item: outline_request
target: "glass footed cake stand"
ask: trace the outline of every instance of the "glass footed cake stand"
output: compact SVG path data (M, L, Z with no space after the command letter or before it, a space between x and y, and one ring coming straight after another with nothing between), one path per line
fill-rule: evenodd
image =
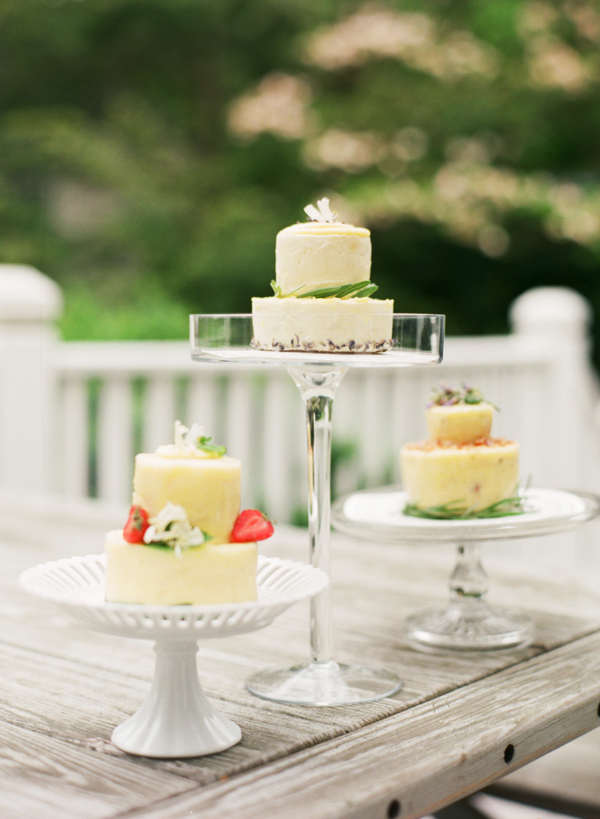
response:
M59 604L82 624L96 630L126 637L154 640L157 657L154 678L147 699L136 713L113 731L112 743L128 753L156 758L179 758L206 755L225 750L241 740L240 727L213 707L202 691L196 667L197 640L247 633L265 627L294 603L322 591L330 582L324 572L296 562L259 556L257 572L258 600L244 603L198 606L143 605L105 602L105 555L91 555L50 562L30 568L21 575L20 582L26 591Z
M336 529L356 537L389 542L451 542L456 546L457 562L450 579L450 601L447 607L427 609L408 617L404 628L410 641L426 647L463 650L479 650L502 649L525 644L533 637L532 620L520 612L488 605L486 598L489 584L480 559L480 546L484 541L550 535L567 531L600 515L600 497L590 493L537 488L527 489L524 493L525 512L519 515L484 519L458 520L435 520L405 515L403 510L408 498L399 486L391 486L353 493L336 500L332 509L333 524Z
M312 566L330 574L331 472L331 416L335 392L349 367L401 367L439 363L443 355L444 315L394 314L392 326L392 346L384 352L364 353L258 350L251 346L253 331L251 314L195 315L190 317L192 358L199 362L229 363L284 367L298 388L306 411L308 473L309 479L308 506L310 562ZM342 664L333 660L333 633L329 591L325 590L311 599L310 634L311 657L309 661L291 668L266 669L247 680L246 687L250 692L265 699L294 704L319 705L350 704L378 700L396 693L403 684L395 673L386 669Z

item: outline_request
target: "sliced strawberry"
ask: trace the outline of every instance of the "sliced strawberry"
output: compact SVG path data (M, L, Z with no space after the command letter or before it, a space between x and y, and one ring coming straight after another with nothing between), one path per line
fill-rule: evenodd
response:
M270 537L274 531L273 525L260 510L248 509L241 512L238 516L234 525L231 537L232 542L250 542L262 540Z
M148 518L148 514L143 508L138 505L133 505L130 510L128 519L123 530L123 536L126 541L130 543L143 543L144 535L149 526Z

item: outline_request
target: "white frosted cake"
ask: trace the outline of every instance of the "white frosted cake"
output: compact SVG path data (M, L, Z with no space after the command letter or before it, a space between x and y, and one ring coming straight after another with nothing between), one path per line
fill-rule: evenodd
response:
M436 393L426 412L429 438L423 441L405 444L401 449L400 460L403 485L414 512L427 510L435 517L453 516L489 510L490 515L499 514L509 508L503 505L516 497L519 474L519 448L516 442L490 436L494 406L484 401L479 391L471 388L453 389L444 387Z
M190 430L176 422L175 445L162 446L153 454L138 454L135 461L133 502L125 529L108 532L105 543L106 561L106 597L107 601L148 604L207 604L256 600L257 541L272 534L273 526L256 510L240 511L241 466L239 461L226 455L223 447L214 446L196 424Z
M317 207L309 206L305 209L312 221L287 227L278 233L276 240L276 280L272 283L275 296L252 299L253 329L253 346L264 350L327 352L379 352L389 348L392 342L393 300L382 300L369 298L378 287L370 282L371 262L371 239L367 229L339 222L331 211L327 198L318 202Z

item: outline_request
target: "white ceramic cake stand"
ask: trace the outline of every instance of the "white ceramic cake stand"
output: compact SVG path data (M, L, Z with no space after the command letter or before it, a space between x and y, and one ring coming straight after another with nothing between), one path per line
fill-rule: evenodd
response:
M92 555L45 563L29 569L21 575L20 583L28 592L58 603L83 624L93 629L121 636L154 640L157 657L154 677L148 697L136 713L113 731L112 742L127 753L162 758L179 758L205 755L223 751L240 741L242 735L239 726L213 707L202 691L196 667L197 642L201 639L218 638L250 632L265 627L294 603L322 591L330 582L324 572L296 562L259 556L257 574L258 600L253 602L202 606L158 606L112 603L104 600L105 555Z
M191 315L192 359L203 362L249 364L270 366L281 365L290 375L299 389L306 411L309 489L308 498L310 564L330 574L331 470L331 415L335 393L348 367L397 367L440 363L442 355L444 332L444 315L397 314L393 316L393 348L376 354L296 351L261 351L252 348L252 315ZM329 591L325 590L311 599L310 625L311 661L290 668L263 670L246 681L248 691L262 698L288 703L314 705L335 705L373 701L395 694L403 684L396 674L386 669L340 664L333 659L333 635Z
M486 601L488 582L480 560L480 545L484 541L558 534L600 516L600 497L585 492L569 492L551 489L528 489L524 494L525 513L519 515L485 519L459 520L434 520L402 514L408 497L400 488L392 486L354 493L338 499L333 505L333 525L341 531L359 538L392 542L453 542L457 551L457 562L450 579L450 602L447 607L427 609L406 618L406 634L410 640L420 645L438 648L465 650L503 649L527 643L533 635L532 622L527 616L517 611L490 606Z

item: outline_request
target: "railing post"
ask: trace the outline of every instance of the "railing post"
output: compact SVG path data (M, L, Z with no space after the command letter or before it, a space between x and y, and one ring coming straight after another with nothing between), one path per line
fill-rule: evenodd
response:
M546 394L538 404L545 416L544 425L548 437L547 462L544 477L548 483L568 489L597 489L600 474L598 468L600 452L594 451L597 437L593 409L598 403L598 387L590 357L590 328L593 312L589 302L574 290L564 287L538 287L525 292L514 301L510 310L510 319L515 333L526 342L529 349L539 351L547 360L551 376L547 381Z
M53 371L57 340L55 322L62 310L62 295L59 287L48 277L29 266L0 264L0 490L32 493L49 491L55 487L52 465L55 415L55 387Z

